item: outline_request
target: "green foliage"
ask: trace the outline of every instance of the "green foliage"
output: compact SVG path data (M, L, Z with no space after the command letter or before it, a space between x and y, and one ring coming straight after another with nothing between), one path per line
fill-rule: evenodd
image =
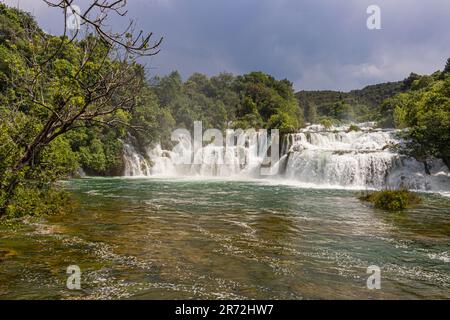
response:
M326 130L332 129L330 128L334 125L333 124L332 120L325 118L320 121L320 124L324 126Z
M315 104L311 103L307 103L304 108L304 113L305 121L306 121L312 124L316 123L318 119L318 112L317 107Z
M361 131L361 128L358 126L354 124L351 124L348 129L347 132L355 131L358 132L356 131Z
M40 30L30 15L0 3L0 213L14 217L26 214L42 214L54 212L68 199L55 189L55 182L71 175L80 167L91 175L119 175L123 172L122 145L132 139L142 151L154 142L169 143L172 130L177 127L192 129L194 121L202 121L205 128L273 128L285 133L295 131L304 125L304 120L311 122L319 121L329 130L333 124L354 120L359 121L371 120L375 115L380 123L408 129L404 135L408 142L404 152L422 159L431 156L440 157L450 164L450 58L443 71L426 77L412 74L402 82L380 84L349 92L319 91L304 91L294 94L292 83L287 80L278 80L262 72L252 72L238 77L225 72L211 78L196 72L184 82L178 72L145 81L144 68L134 62L120 62L111 58L107 46L91 35L81 40L69 42L67 38L49 35ZM86 88L94 87L113 74L120 74L118 80L128 75L136 85L131 88L122 83L110 100L88 104L91 94ZM88 119L71 118L80 111L85 111L84 115L96 115ZM132 101L133 108L122 107L123 96ZM30 93L30 83L37 86L38 97ZM62 124L65 118L74 119L66 123L70 128ZM112 108L110 112L100 112L104 108ZM86 49L90 57L85 60ZM32 63L49 61L45 64ZM79 61L85 61L82 68ZM358 130L351 126L349 130Z
M448 58L446 62L446 64L443 71L442 72L439 76L441 78L443 78L449 74L450 74L450 58Z
M292 131L300 128L303 124L303 111L299 108L298 103L295 97L292 85L288 80L277 80L271 76L261 72L253 72L236 78L236 89L239 93L241 98L237 110L237 114L236 118L239 120L233 127L239 126L243 128L247 127L280 129L282 131Z
M39 29L30 15L0 4L0 200L0 215L19 216L26 214L42 214L56 211L67 200L65 195L55 189L55 182L72 174L80 167L93 174L116 175L122 173L122 140L128 136L130 124L142 127L151 135L157 136L160 117L167 117L167 113L159 110L154 94L141 94L140 90L151 92L149 85L143 82L143 68L136 64L114 60L108 54L109 50L105 44L90 35L79 41L69 42L67 38L46 34ZM111 86L103 91L101 86L119 73L122 79L131 75L133 86L123 85L115 89L114 95L107 96ZM136 110L126 109L124 97L129 99L130 103L140 99ZM90 101L92 95L96 96L96 100ZM131 87L138 89L130 91Z
M42 215L49 215L70 212L75 205L69 194L54 187L44 187L27 183L28 184L18 186L13 197L9 200L5 210L4 216L6 219L17 218L27 215L37 216ZM2 206L5 200L5 194L2 189L0 192L0 206Z
M411 206L416 205L421 203L421 198L416 194L404 189L398 190L385 190L374 192L368 193L359 197L360 200L369 202L373 203L374 207L380 209L391 211L396 211L405 209Z
M423 161L430 157L437 157L443 159L448 167L450 164L450 76L432 78L431 76L424 76L413 81L409 91L398 95L394 97L388 102L390 106L389 108L392 112L392 118L397 128L408 128L400 135L407 141L401 151L406 154L414 157L419 160Z
M39 164L39 171L35 170L35 172L31 178L38 180L44 180L42 174L46 176L45 180L55 181L61 177L67 176L75 171L79 167L78 156L72 149L69 141L65 136L60 136L50 143L48 147L44 149L38 160Z
M338 120L349 120L353 119L353 111L352 106L348 104L341 100L333 104L329 109L327 113L327 116L331 117Z
M433 79L431 76L427 76L425 75L414 81L413 82L411 86L411 89L414 90L419 90L425 88L430 85L433 81Z
M278 112L270 117L267 123L268 127L271 128L276 128L280 130L280 132L284 133L295 132L298 127L298 123L295 118L291 117L288 113L282 111L278 111Z
M355 121L359 122L366 121L372 121L378 114L380 108L384 101L398 93L405 90L403 82L390 82L380 84L367 86L359 90L353 90L349 92L343 92L326 90L320 91L301 91L296 94L301 109L305 110L305 120L313 123L322 117L327 117L342 121ZM311 107L316 109L314 113L310 111Z
M260 72L254 72L241 76L236 77L226 72L210 78L198 73L193 74L187 81L183 82L178 72L173 72L164 78L156 77L151 80L151 87L158 98L159 104L170 112L177 126L192 129L194 121L202 121L204 128L216 128L223 129L230 127L246 129L251 128L275 128L284 131L291 131L299 128L303 123L302 113L298 106L291 83L286 80L278 81L271 76Z
M210 79L204 75L197 73L193 74L186 82L183 82L178 72L173 72L165 77L154 77L151 81L151 86L156 96L160 106L165 109L158 116L167 121L173 125L169 128L176 126L192 129L194 121L202 121L204 128L225 128L229 118L233 116L233 111L237 102L235 94L231 89L231 83L227 80L230 76L227 74L222 74L216 77ZM169 131L162 135L167 138Z
M52 36L41 31L30 15L0 4L0 146L0 184L2 188L2 201L0 205L0 214L21 215L33 210L36 214L46 212L45 207L39 207L39 199L52 198L52 187L57 180L70 176L79 168L92 175L119 175L123 172L122 145L132 139L142 151L151 144L160 141L167 145L174 127L192 128L194 121L203 121L203 128L276 128L284 132L294 131L303 124L303 111L299 108L291 83L286 80L278 80L259 71L236 77L226 72L210 78L197 72L184 82L178 72L174 72L165 77L155 77L146 83L143 67L133 62L123 62L113 59L106 44L91 35L80 40L70 41L65 37ZM117 87L109 100L102 99L91 101L93 94L88 88L96 88L118 74L117 82L132 75L129 79L139 87L124 83ZM132 101L133 108L127 108L121 104L125 101ZM101 93L107 93L109 89L105 88Z

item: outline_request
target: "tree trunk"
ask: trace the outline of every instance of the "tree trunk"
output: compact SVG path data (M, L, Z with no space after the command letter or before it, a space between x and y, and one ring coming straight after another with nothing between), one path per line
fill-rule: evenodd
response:
M450 170L450 156L443 156L442 159L445 165L446 165L449 170Z
M431 175L431 174L428 163L426 162L428 161L423 161L425 171L427 175Z

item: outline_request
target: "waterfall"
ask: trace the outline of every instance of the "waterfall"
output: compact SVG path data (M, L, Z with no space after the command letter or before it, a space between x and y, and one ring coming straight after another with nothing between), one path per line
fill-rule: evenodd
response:
M388 146L396 143L393 132L366 130L348 132L341 128L335 128L331 131L326 131L319 126L308 128L302 132L290 135L287 141L289 145L287 149L288 158L286 168L286 178L309 183L342 186L374 187L379 188L386 184L388 175L393 168L399 156L388 150Z
M287 137L285 149L287 154L287 160L284 178L314 185L365 188L395 188L404 187L417 190L450 190L450 172L442 161L435 159L428 162L431 169L431 176L425 173L424 164L414 159L409 158L392 151L390 147L401 143L396 136L399 130L390 130L374 129L374 123L359 124L360 131L349 131L349 126L333 127L327 130L323 126L315 125L309 127L296 134L292 134Z
M123 146L123 157L125 170L124 171L124 176L146 176L151 175L151 167L149 162L139 153L136 150L132 144L124 143Z
M396 137L397 130L374 129L374 123L358 124L360 131L349 131L349 126L335 127L327 129L320 125L311 125L297 133L285 135L281 144L281 159L276 163L270 163L279 172L274 176L264 176L267 178L317 186L364 188L405 187L418 190L450 191L450 173L442 161L435 159L427 163L431 169L431 175L426 174L422 163L392 151L390 147L402 142ZM266 144L265 135L257 135L256 143L246 143L241 145L228 147L210 144L197 151L192 150L190 141L181 139L173 151L163 150L159 144L147 150L146 155L141 155L129 144L124 144L125 176L186 176L260 178L260 173L266 153Z
M125 168L124 173L125 176L185 176L226 177L258 177L260 168L264 160L267 141L265 135L256 132L253 136L248 137L243 145L231 146L224 147L211 144L205 146L199 150L193 151L190 141L185 137L181 137L179 142L172 151L163 150L159 143L153 148L147 150L145 156L139 154L131 144L124 143L124 150L123 155Z

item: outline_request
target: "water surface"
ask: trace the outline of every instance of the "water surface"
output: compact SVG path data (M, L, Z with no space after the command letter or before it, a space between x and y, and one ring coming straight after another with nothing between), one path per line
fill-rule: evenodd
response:
M315 189L253 181L195 180L181 179L124 179L88 178L66 182L66 187L80 200L80 207L72 214L28 220L15 231L0 226L0 298L81 299L108 299L123 298L156 299L204 298L255 299L387 299L450 298L450 198L425 193L423 205L402 212L388 213L374 209L357 199L358 191ZM71 291L66 288L66 267L74 264L80 266L82 273L82 291ZM381 267L381 290L370 290L366 288L367 268L370 264Z

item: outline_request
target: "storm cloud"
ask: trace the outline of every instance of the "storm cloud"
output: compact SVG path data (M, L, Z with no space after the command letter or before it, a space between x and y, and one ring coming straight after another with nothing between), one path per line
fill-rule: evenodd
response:
M128 4L128 18L136 19L138 28L164 37L161 53L145 61L149 74L165 74L177 69L185 79L195 71L211 75L224 71L240 74L257 70L269 73L280 79L286 78L293 82L297 90L308 89L328 89L349 90L380 82L401 80L411 72L426 74L442 68L446 59L450 57L450 1L444 0L214 0L130 0ZM6 0L7 5L16 6L32 13L47 32L58 33L61 29L62 19L54 9L50 9L41 0ZM381 10L381 30L369 30L366 26L367 6L377 4ZM110 23L114 24L128 22L114 18ZM77 1L82 9L87 1Z

